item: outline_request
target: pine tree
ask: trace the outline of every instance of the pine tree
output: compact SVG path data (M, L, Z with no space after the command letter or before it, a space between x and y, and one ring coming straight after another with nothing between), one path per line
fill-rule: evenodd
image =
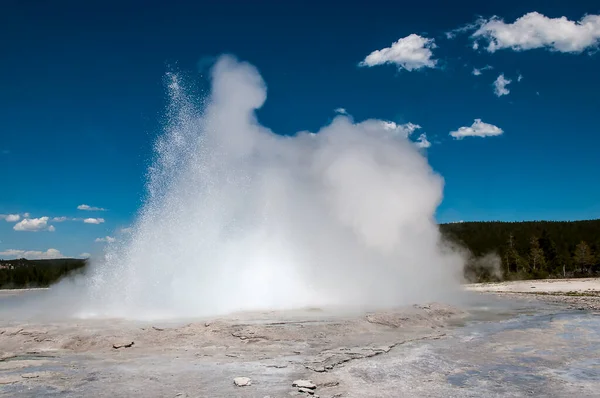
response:
M591 267L594 263L594 257L588 245L585 241L581 241L575 248L574 259L575 264L578 266L580 271L584 273L590 271Z
M546 265L547 269L551 272L555 272L557 271L562 273L562 264L558 264L558 253L557 248L555 243L550 236L546 228L544 228L542 232L541 236L539 240L539 245L543 252L546 261Z
M544 270L546 262L545 261L544 253L539 244L538 237L532 236L530 243L530 254L529 252L530 267L532 271Z
M519 255L515 247L515 242L513 234L509 234L508 243L507 241L508 246L505 252L505 258L506 268L508 273L513 272L518 273L519 267L522 263L522 260Z

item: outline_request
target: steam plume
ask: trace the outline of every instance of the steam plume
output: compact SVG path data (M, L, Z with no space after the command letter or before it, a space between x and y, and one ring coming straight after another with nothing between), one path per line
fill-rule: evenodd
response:
M442 196L443 182L407 136L386 128L380 119L355 123L343 114L316 133L303 132L291 137L278 135L258 123L254 112L266 101L266 85L254 66L223 55L212 68L212 91L204 107L198 107L186 92L185 85L176 73L167 75L171 104L168 114L171 122L155 145L156 159L149 172L148 197L127 240L110 245L103 262L95 264L82 284L87 298L79 315L151 318L213 315L241 310L280 309L314 306L386 307L442 298L456 287L457 274L462 271L462 257L443 245L433 217ZM66 283L56 289L68 291Z

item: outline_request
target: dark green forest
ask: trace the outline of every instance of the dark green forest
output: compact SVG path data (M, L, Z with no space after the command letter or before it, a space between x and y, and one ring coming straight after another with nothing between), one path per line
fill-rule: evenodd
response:
M35 260L17 259L15 260L0 260L0 289L23 288L46 287L64 277L78 272L82 272L87 263L87 260L79 259L61 259Z
M587 277L600 275L600 219L568 222L537 221L525 222L466 222L439 225L445 238L469 249L473 256L465 268L465 274L473 281L483 281L569 277ZM487 255L488 262L479 261ZM492 257L497 261L493 265ZM498 269L493 268L497 265Z
M470 281L479 282L502 280L600 276L600 220L567 222L536 221L528 222L465 222L439 225L445 239L470 252L471 256L465 267L465 275ZM88 261L79 259L33 260L17 259L19 260L0 260L0 289L5 288L46 287L67 275L83 271Z

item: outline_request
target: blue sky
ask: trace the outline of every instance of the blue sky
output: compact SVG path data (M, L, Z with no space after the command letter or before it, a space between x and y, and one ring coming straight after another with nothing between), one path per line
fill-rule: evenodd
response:
M260 122L281 134L317 129L334 118L336 108L343 108L357 120L372 118L420 125L413 138L424 132L431 146L423 150L433 168L446 179L445 196L436 216L440 222L475 220L587 219L600 217L600 188L596 171L600 169L598 113L600 109L600 53L600 5L594 1L509 1L489 3L471 1L445 2L315 2L227 2L73 1L45 1L5 0L0 18L0 175L3 189L0 201L0 257L19 256L30 250L29 257L55 256L51 248L67 256L98 252L104 243L94 241L111 235L131 222L144 197L145 173L152 156L152 142L161 131L165 106L164 73L172 67L185 71L197 82L200 94L208 88L206 67L214 57L227 52L256 65L268 85L268 99L258 114ZM477 118L483 122L465 133L480 135L455 139L449 133L472 125ZM494 83L501 75L509 81L506 95L496 95ZM82 204L106 210L78 210Z

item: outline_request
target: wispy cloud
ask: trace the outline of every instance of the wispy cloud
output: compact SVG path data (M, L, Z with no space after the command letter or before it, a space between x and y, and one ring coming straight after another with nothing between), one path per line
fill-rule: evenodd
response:
M91 254L89 253L86 252L82 253L78 256L81 258L90 258L91 256Z
M577 53L598 48L600 40L600 15L587 15L578 21L572 21L563 16L559 18L549 18L537 12L531 12L519 18L513 23L506 23L498 16L478 21L479 27L472 35L475 40L481 39L487 42L486 50L491 53L503 49L511 49L517 51L521 51L540 48L546 48L552 51L567 53Z
M96 237L95 242L99 243L102 242L108 243L112 243L116 241L116 238L109 236L104 236L106 237L97 238Z
M9 259L16 258L14 259L23 258L32 260L41 259L49 259L66 258L60 251L56 249L51 248L45 251L25 250L10 249L0 252L0 258Z
M336 109L335 108L334 112L342 115L348 115L348 113L346 109L341 107Z
M455 38L459 35L470 31L476 30L481 24L481 18L480 20L470 23L464 25L446 32L445 31L446 38L451 40Z
M497 136L503 134L503 130L497 126L483 122L481 119L475 119L473 125L466 127L460 127L458 130L450 132L449 135L456 139L461 139L465 137L482 137Z
M426 68L435 68L437 60L433 59L433 54L431 50L437 48L433 39L429 39L416 34L412 34L395 42L389 47L374 51L367 56L363 61L358 64L362 67L371 67L386 64L395 64L401 69L411 71Z
M495 95L499 97L504 95L508 95L511 91L506 87L513 81L505 78L503 74L500 74L493 84L494 88L494 91Z
M102 218L87 218L83 220L84 223L89 224L100 224L105 222L106 221Z
M476 76L480 76L482 73L484 71L493 69L493 67L489 65L487 65L481 68L473 68L472 74Z
M78 210L91 211L107 211L107 209L99 207L90 206L86 204L82 204L78 206L77 207Z
M49 217L41 217L39 218L26 218L14 225L13 229L16 231L25 231L32 232L45 231L54 232L55 230L54 226L48 224Z

